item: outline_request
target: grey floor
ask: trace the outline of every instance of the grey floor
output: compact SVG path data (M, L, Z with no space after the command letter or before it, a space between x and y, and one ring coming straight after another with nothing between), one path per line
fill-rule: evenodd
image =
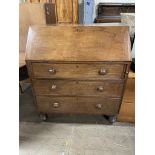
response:
M36 111L35 105L33 103L33 99L31 90L30 86L25 86L24 94L20 94L19 98L20 104L19 108L20 114L20 155L134 155L134 125L127 123L121 123L117 122L112 125L108 123L108 121L101 116L67 115L50 115L46 122L41 122Z

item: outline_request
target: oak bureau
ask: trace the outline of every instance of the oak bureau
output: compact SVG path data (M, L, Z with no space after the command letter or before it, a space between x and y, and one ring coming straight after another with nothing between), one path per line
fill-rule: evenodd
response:
M127 26L119 25L115 24L111 25L105 24L99 24L95 25L68 25L46 26L33 26L29 28L26 50L26 61L31 81L34 98L38 112L42 120L46 120L47 114L52 113L77 114L83 114L104 115L108 117L110 122L114 122L119 111L128 74L131 60L130 49L130 40Z

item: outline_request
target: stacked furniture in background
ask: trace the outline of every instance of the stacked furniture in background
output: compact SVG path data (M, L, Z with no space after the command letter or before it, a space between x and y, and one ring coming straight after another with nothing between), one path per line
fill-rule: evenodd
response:
M95 23L108 23L121 22L121 13L134 13L135 11L135 4L133 3L99 3L97 12L97 16L95 20Z

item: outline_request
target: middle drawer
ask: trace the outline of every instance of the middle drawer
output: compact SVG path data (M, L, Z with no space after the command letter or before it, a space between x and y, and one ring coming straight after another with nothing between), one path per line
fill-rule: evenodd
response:
M100 96L115 97L119 97L122 95L123 87L123 81L111 81L107 80L101 81L79 81L61 80L40 80L38 79L33 81L34 88L36 95L58 95L77 96Z

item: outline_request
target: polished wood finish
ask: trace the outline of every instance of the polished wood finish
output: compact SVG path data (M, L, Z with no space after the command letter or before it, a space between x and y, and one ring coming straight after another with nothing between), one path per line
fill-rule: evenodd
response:
M55 3L56 1L56 6L57 18L57 22L60 23L70 23L68 24L74 23L78 23L78 0L56 0Z
M98 79L103 79L112 78L110 79L119 78L124 78L124 74L122 74L122 73L124 69L124 65L122 64L103 64L105 63L99 64L94 63L88 64L77 64L79 63L73 64L68 64L60 63L62 64L44 63L34 63L32 64L33 68L33 73L34 77L43 78L75 78ZM103 69L106 70L106 73L102 74L100 73Z
M119 105L120 103L120 99L118 98L105 98L107 99L100 97L61 97L57 97L41 96L37 96L38 108L40 112L57 113L61 113L80 114L103 114L103 113L108 115L117 114Z
M72 96L98 96L115 97L121 97L123 88L123 81L107 81L109 80L101 81L86 81L60 80L40 80L38 79L33 81L34 88L37 95L60 95L65 96L63 95Z
M78 0L72 0L72 2L73 6L72 4L73 12L73 22L71 23L75 24L78 24L79 19L78 14Z
M96 97L80 97L78 100L78 105L80 105L81 109L79 108L81 112L83 108L83 113L94 114L99 114L112 115L116 115L118 113L120 102L120 98L112 98Z
M29 30L29 35L27 45L27 55L26 59L31 60L35 60L64 61L116 61L131 61L130 50L130 40L128 32L128 26L109 26L107 25L95 26L95 23L94 26L79 26L75 25L73 26L69 25L65 26L32 26Z
M26 60L31 79L34 97L39 113L60 113L83 114L93 114L114 116L118 114L120 108L127 77L128 76L130 61L131 61L128 28L125 26L114 25L114 26L103 25L81 26L73 25L67 26L64 25L60 26L44 26L32 27L29 29L29 33L26 51Z
M75 93L80 96L97 96L114 97L121 97L123 89L123 83L125 82L121 81L112 81L106 80L104 81L78 81L77 84L77 90L79 90Z
M76 90L77 92L76 88L77 87L76 85L76 81L64 80L38 80L38 79L33 81L35 91L37 95L67 95L69 96L76 95Z
M64 1L60 0L56 0L56 6L57 10L58 22L61 23L72 23L73 16L72 11L72 0L62 0Z

